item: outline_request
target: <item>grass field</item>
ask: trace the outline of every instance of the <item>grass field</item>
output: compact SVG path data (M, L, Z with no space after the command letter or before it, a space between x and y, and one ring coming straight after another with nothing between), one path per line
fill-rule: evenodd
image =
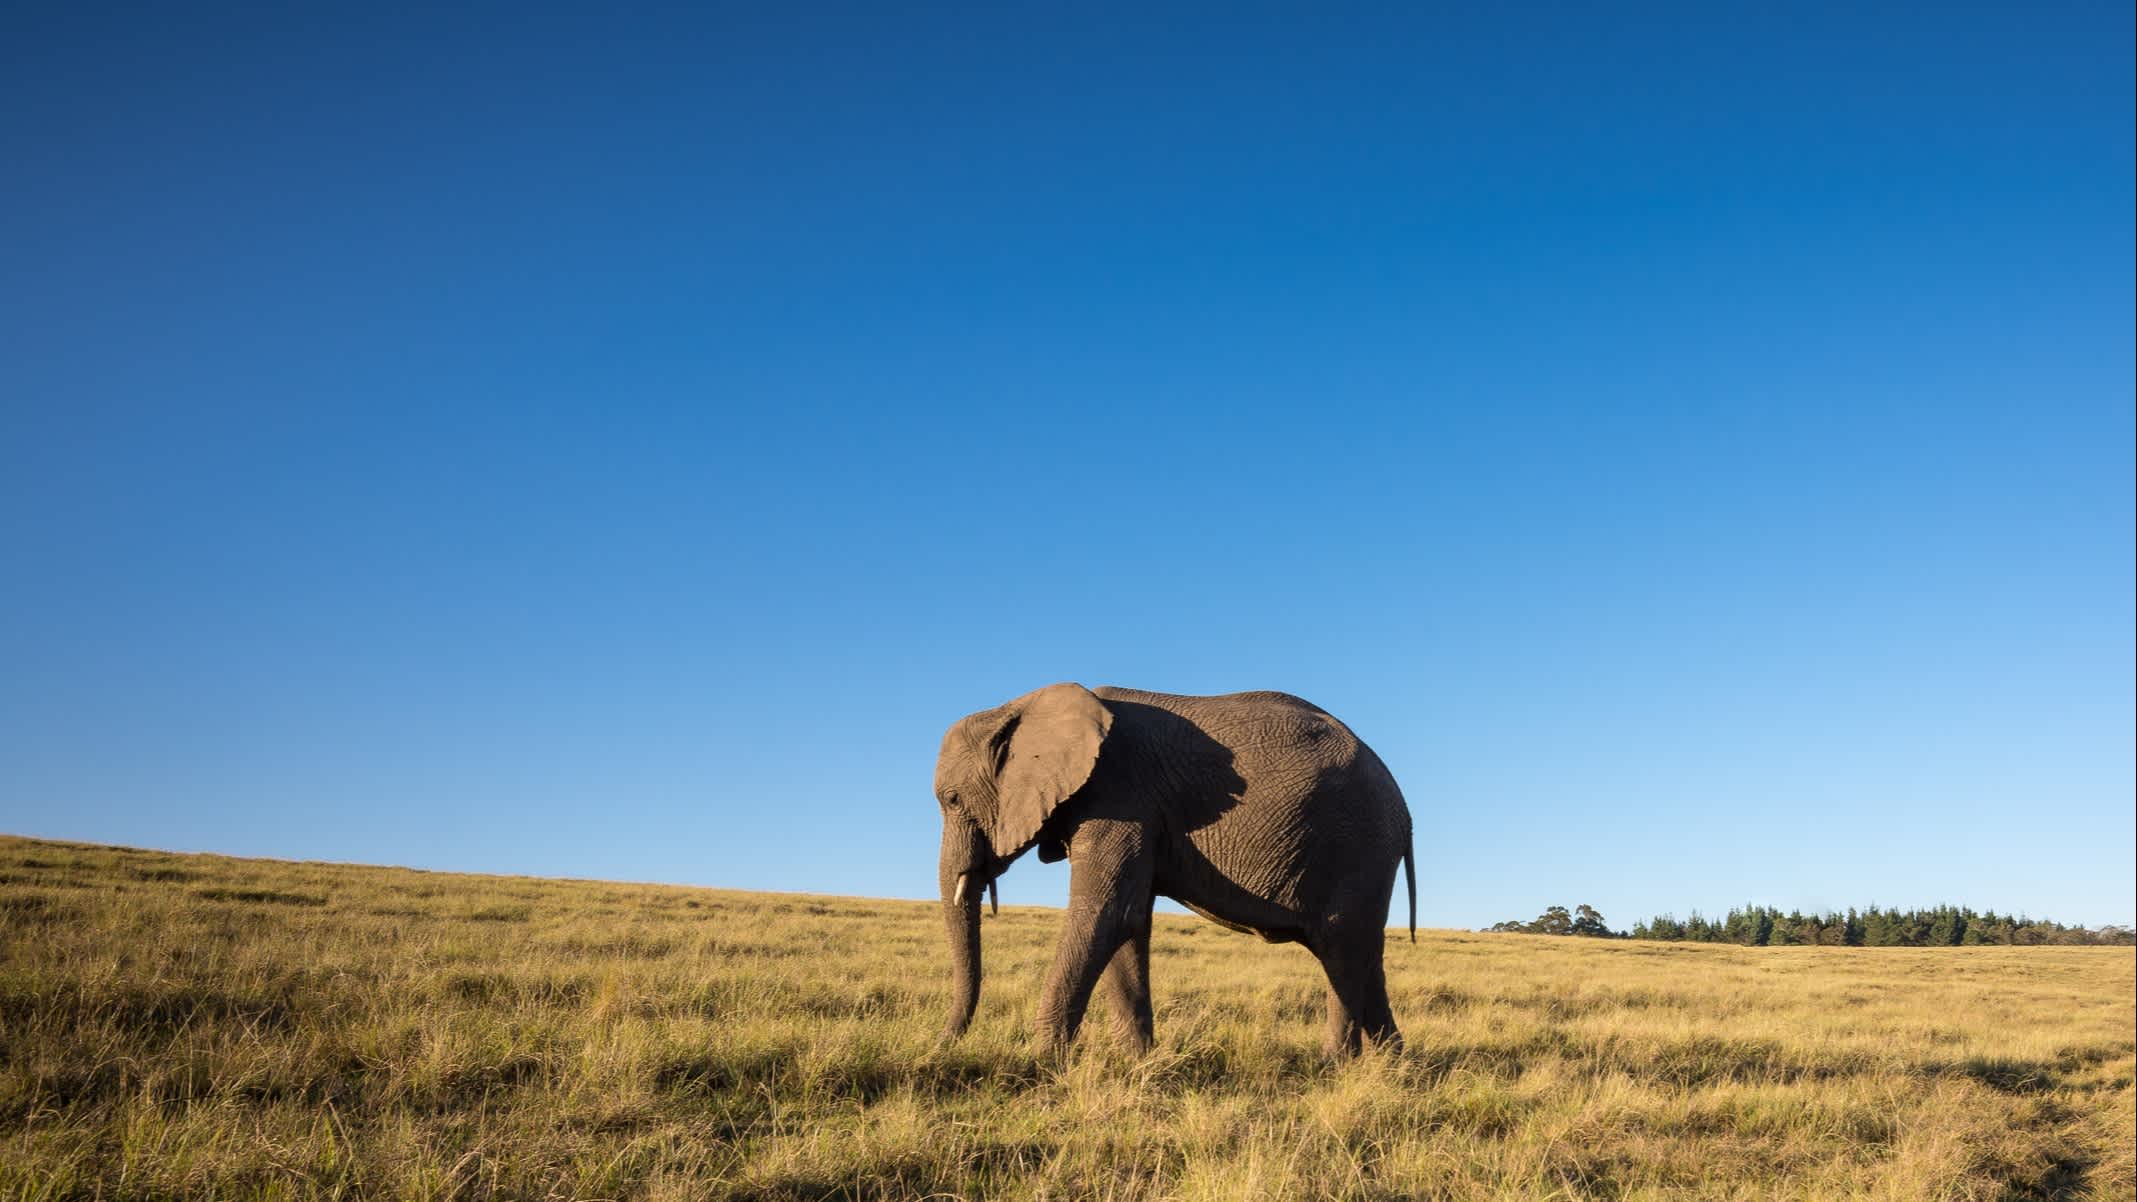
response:
M933 905L229 859L0 838L0 1198L1698 1198L2131 1198L2137 1191L2137 989L2131 948L1761 949L1433 932L1388 943L1389 978L1409 1049L1331 1065L1320 1058L1323 984L1307 954L1161 914L1153 954L1158 1049L1139 1061L1112 1052L1102 1012L1065 1062L1035 1060L1026 1033L1060 914L1014 907L985 923L986 986L973 1032L956 1046L935 1046L944 1001L941 924Z

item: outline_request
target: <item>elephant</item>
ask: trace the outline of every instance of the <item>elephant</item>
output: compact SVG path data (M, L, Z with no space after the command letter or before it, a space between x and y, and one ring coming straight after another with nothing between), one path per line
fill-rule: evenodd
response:
M1059 682L956 721L942 739L933 786L943 820L938 881L949 946L952 986L945 1040L962 1036L976 1010L981 980L980 896L1013 861L1035 846L1041 862L1071 862L1067 919L1039 1001L1036 1036L1043 1052L1071 1043L1101 977L1124 1041L1137 1053L1149 1050L1153 1034L1148 969L1154 898L1166 896L1214 923L1276 943L1301 942L1327 972L1328 1053L1356 1053L1365 1042L1400 1047L1383 971L1384 932L1397 862L1402 864L1410 900L1410 939L1415 942L1415 873L1411 819L1401 791L1383 761L1342 723L1312 703L1278 691L1189 696Z

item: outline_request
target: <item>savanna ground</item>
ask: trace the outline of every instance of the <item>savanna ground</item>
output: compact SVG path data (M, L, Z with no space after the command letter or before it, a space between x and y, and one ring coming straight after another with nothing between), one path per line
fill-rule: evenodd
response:
M1390 986L1409 1050L1332 1064L1321 1059L1323 983L1307 954L1161 915L1153 953L1158 1048L1138 1061L1112 1052L1101 1013L1065 1062L1034 1059L1026 1033L1060 913L1015 907L984 923L987 983L972 1034L939 1048L944 941L934 905L243 860L0 838L0 1197L37 1199L320 1198L2130 1198L2137 1189L2131 948L1761 949L1434 932L1388 943Z

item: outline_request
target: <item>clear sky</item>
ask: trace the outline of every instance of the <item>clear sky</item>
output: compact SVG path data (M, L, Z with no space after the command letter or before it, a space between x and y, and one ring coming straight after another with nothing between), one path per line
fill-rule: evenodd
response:
M2117 3L1304 8L986 7L926 18L891 6L359 8L10 8L0 44L0 830L178 849L897 897L931 896L938 825L929 782L940 731L960 715L1057 679L1183 692L1284 688L1344 717L1394 768L1417 819L1421 923L1465 927L1587 901L1620 926L1662 910L1957 902L2095 924L2133 919L2133 9ZM1058 901L1067 867L1023 863L1004 880L1004 901Z

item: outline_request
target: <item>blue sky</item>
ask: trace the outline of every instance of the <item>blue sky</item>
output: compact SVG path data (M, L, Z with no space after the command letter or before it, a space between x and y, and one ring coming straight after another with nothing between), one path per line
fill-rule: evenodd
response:
M934 888L933 750L955 717L1061 678L1182 692L1285 688L1343 716L1396 770L1419 826L1421 922L1465 927L1586 901L1621 925L1665 909L1956 902L2099 924L2133 918L2133 93L2130 5L1507 9L982 9L930 18L866 8L167 12L11 11L0 44L0 329L0 831L246 854L917 898ZM1025 863L1004 879L1004 901L1058 901L1066 868Z

